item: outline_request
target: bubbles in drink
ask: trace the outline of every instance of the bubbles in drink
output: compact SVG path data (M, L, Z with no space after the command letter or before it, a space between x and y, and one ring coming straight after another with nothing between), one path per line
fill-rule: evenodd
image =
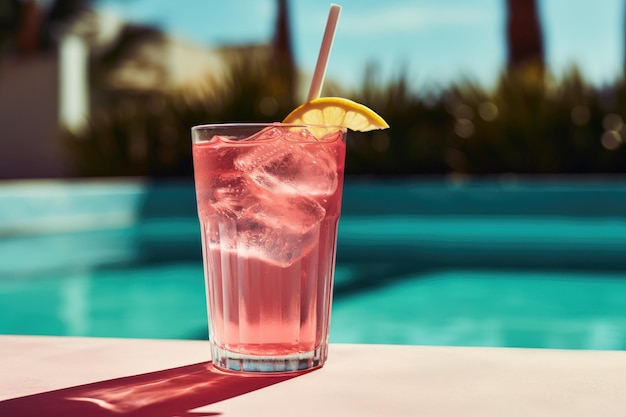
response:
M232 218L237 217L237 213L242 211L244 207L251 202L247 201L251 196L249 189L250 184L246 178L241 173L234 171L222 173L211 178L208 188L211 192L208 196L209 201L215 210Z
M284 132L283 140L291 142L317 142L319 141L308 129L303 128L299 129L291 129Z
M246 138L241 141L246 142L271 141L273 140L278 139L285 136L285 130L278 126L271 126L261 130L257 133Z

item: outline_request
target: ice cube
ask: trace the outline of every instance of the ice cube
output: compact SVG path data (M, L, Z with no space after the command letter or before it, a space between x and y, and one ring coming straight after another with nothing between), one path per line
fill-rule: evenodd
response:
M254 186L239 172L234 171L230 172L224 172L211 178L206 188L210 191L207 194L208 204L217 211L223 211L219 209L224 209L235 212L241 211L245 205L250 204L248 200L251 195L250 186Z
M244 210L243 215L254 219L276 229L282 229L294 233L304 234L308 232L313 226L321 221L325 215L325 209L319 205L316 201L305 197L292 197L288 196L278 199L274 196L266 194L261 194L256 196L258 199L256 204L253 204Z
M336 190L338 184L336 160L334 154L328 151L326 145L322 143L297 143L280 140L256 146L246 153L235 159L235 167L244 172L257 185L274 193L313 196L328 196Z
M303 255L306 249L314 243L319 229L319 225L325 214L325 210L316 201L303 197L284 197L277 200L275 196L259 194L257 203L247 207L239 218L239 236L238 249L245 253L252 253L261 258L270 260L283 266L289 266Z
M207 187L211 191L210 198L212 202L227 200L238 200L243 194L247 194L247 180L241 173L234 171L225 171L210 178L210 182Z
M213 203L213 212L203 221L207 225L206 236L207 242L213 247L219 246L224 250L236 250L240 255L255 257L286 267L298 260L314 243L319 230L319 225L325 214L325 209L315 201L305 197L275 196L262 193L246 193L242 200L227 198Z

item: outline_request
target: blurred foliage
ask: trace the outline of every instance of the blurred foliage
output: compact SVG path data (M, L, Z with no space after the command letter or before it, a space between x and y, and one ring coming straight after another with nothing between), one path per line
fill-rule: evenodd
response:
M105 94L99 98L85 129L79 132L61 131L61 140L71 155L75 165L75 176L141 176L158 177L187 176L192 174L191 139L191 127L200 124L223 122L262 122L280 119L294 108L295 104L281 96L272 65L261 55L240 55L228 56L228 72L216 88L196 91L176 91L168 93L140 93L130 91Z
M538 74L530 69L503 73L494 88L487 90L468 80L440 89L417 93L404 72L385 82L377 80L375 67L366 71L361 87L347 92L329 81L324 94L345 96L366 104L381 114L392 127L388 130L364 133L350 132L346 174L387 176L426 175L555 174L626 173L626 129L621 115L626 113L626 89L622 83L600 88L590 87L575 68L559 80ZM186 176L192 173L190 131L192 125L215 122L272 121L280 120L297 104L277 97L280 85L270 62L258 57L239 56L231 60L227 78L211 91L144 95L123 93L101 103L94 110L87 129L79 134L63 132L63 140L74 156L78 176Z

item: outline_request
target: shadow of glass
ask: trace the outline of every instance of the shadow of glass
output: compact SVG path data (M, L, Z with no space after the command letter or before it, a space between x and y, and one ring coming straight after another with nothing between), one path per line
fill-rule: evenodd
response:
M245 375L226 373L214 368L210 361L181 367L104 381L0 401L0 415L15 417L43 416L50 417L120 417L168 417L175 416L204 417L220 415L220 412L199 413L192 410L269 386L304 374L298 373L267 375Z

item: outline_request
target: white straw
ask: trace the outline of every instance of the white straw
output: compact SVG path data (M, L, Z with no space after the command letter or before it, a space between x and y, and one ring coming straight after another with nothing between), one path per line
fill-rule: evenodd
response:
M321 92L325 76L328 60L330 53L339 16L342 7L336 4L331 4L327 23L318 58L312 80L307 99L309 101L320 97Z

